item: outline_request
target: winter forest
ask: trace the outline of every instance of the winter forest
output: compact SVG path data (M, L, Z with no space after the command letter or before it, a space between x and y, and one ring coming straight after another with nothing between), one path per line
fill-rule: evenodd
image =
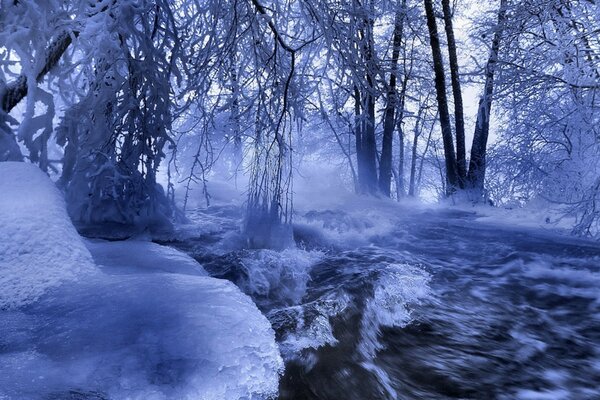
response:
M0 400L239 399L599 399L600 393L600 4L595 0L93 0L0 0Z

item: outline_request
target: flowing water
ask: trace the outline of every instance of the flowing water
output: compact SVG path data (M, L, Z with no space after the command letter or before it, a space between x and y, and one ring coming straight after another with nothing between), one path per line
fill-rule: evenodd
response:
M475 221L475 214L457 211L415 211L396 214L334 211L311 211L300 213L294 230L298 248L281 251L244 249L238 233L241 214L236 207L215 207L193 213L193 224L183 227L179 239L168 243L194 256L214 276L231 280L249 294L273 324L287 369L280 382L280 399L600 399L600 245L534 230L505 228Z

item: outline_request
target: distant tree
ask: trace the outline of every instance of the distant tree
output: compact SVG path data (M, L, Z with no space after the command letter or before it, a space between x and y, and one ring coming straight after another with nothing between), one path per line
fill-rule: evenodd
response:
M489 135L492 101L494 94L494 81L497 63L500 49L500 45L506 20L508 0L501 0L496 27L495 28L489 57L485 69L485 82L482 96L480 100L472 145L468 174L468 189L472 191L472 198L478 200L484 198L484 187L486 164L486 156L488 139Z
M394 28L392 38L392 53L389 83L387 91L386 106L384 116L383 137L379 173L379 191L388 198L390 196L392 171L393 149L393 136L396 123L396 114L398 107L397 81L398 77L398 63L403 36L404 27L404 23L406 16L406 0L398 0L395 13L394 22Z
M458 171L456 155L454 147L452 129L448 105L446 86L445 71L439 36L437 26L435 10L432 0L424 0L427 23L429 31L429 38L433 59L436 94L438 106L440 122L444 147L445 166L447 186L446 193L450 195L456 192L461 187L460 178Z
M442 0L443 16L447 41L452 90L454 102L455 126L457 167L457 171L460 187L464 188L466 173L465 129L463 104L459 68L457 50L453 25L453 14L449 0Z

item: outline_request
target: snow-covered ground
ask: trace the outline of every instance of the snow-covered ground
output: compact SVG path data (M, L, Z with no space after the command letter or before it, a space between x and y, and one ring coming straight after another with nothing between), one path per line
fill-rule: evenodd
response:
M0 217L3 222L0 228L0 399L53 399L76 398L105 399L239 399L276 397L283 365L271 326L252 301L230 282L208 277L201 266L192 259L172 249L142 241L112 242L86 242L77 233L68 219L62 197L48 178L33 166L22 163L0 163Z
M52 182L36 166L15 162L5 162L0 165L0 309L14 308L33 302L50 289L58 286L65 282L73 282L89 274L95 273L92 257L69 220L62 195Z

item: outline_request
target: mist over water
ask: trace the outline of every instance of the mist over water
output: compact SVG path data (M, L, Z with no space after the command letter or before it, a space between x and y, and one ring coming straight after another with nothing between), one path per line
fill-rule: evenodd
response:
M448 399L459 398L486 399L592 399L600 397L600 276L600 245L533 230L504 228L475 221L474 212L402 207L387 201L357 199L350 196L343 204L310 209L300 205L294 228L297 248L281 251L244 249L242 240L235 245L241 212L234 206L216 206L192 212L193 223L202 224L212 220L218 228L199 235L187 235L169 243L195 257L212 276L229 279L251 296L273 325L287 369L280 382L280 399Z

